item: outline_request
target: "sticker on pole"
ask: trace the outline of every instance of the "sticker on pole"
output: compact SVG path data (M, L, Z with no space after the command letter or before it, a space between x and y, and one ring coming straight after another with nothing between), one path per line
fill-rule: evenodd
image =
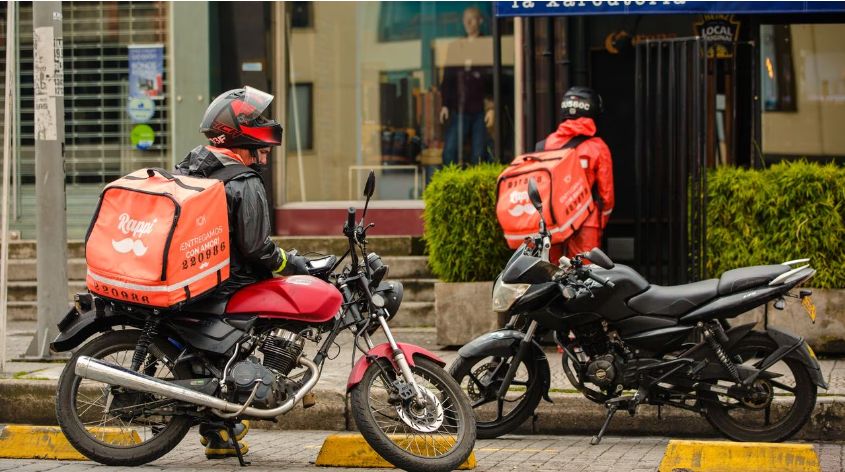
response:
M148 125L144 124L140 124L133 127L130 137L130 140L133 146L139 149L144 150L149 148L154 144L155 136L154 130Z
M148 123L154 115L155 111L155 105L153 100L144 96L143 98L130 98L127 105L127 112L133 123Z

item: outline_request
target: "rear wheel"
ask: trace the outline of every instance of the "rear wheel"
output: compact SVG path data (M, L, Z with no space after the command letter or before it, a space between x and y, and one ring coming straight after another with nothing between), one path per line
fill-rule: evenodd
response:
M79 356L87 356L124 367L129 369L141 330L124 330L105 333L82 347L68 363L61 375L57 388L56 414L61 429L72 445L85 456L100 463L113 466L135 466L145 464L161 457L173 449L188 432L192 424L192 417L173 415L175 402L150 394L126 391L101 382L81 378L73 372ZM167 341L155 339L139 371L147 375L166 380L190 378L190 369L186 367L174 367L171 362L179 356L179 350Z
M450 369L450 373L467 393L476 418L478 437L484 439L493 439L513 431L525 422L534 412L544 393L540 387L539 376L533 359L523 359L507 393L503 399L498 399L498 392L514 357L476 356L467 358L459 357Z
M714 428L726 437L736 441L767 442L779 442L788 439L800 430L810 417L816 402L817 389L803 363L797 359L785 358L765 371L783 375L772 379L758 379L754 385L757 391L756 398L751 396L739 399L711 392L700 393L706 409L705 416ZM766 333L753 332L737 343L728 353L730 358L742 361L742 364L750 367L764 359L779 347ZM720 386L729 387L735 384L730 381L719 381Z
M351 391L352 410L357 426L371 447L387 461L403 470L425 472L444 472L457 469L471 454L476 438L475 424L471 407L455 381L439 366L428 359L417 358L411 368L418 391L423 397L423 403L417 403L412 388L407 385L387 358L379 358L368 367L361 380ZM399 384L409 390L402 392L395 384L400 380Z

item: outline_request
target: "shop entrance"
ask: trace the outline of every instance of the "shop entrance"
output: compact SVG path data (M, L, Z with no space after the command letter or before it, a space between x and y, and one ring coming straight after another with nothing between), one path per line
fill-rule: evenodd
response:
M744 83L738 79L737 56L743 48L751 49L750 43L714 44L701 37L646 41L637 44L634 69L634 122L632 140L634 196L635 265L650 282L662 285L689 283L706 278L707 169L719 165L737 164L740 139L736 125L739 113L752 115L753 100L738 101L740 87Z

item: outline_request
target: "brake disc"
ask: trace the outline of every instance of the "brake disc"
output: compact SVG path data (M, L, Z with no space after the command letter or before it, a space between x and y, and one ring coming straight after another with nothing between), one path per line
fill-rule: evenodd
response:
M438 430L444 421L444 413L443 406L433 393L419 386L417 388L424 398L425 402L424 405L418 405L415 398L403 401L401 405L397 405L396 408L398 415L403 422L417 431L428 433Z
M488 395L486 390L481 390L481 387L474 381L470 380L467 385L468 396L475 402L476 401L487 398ZM490 374L499 364L493 363L487 363L476 369L472 374L474 378L479 379L482 384Z

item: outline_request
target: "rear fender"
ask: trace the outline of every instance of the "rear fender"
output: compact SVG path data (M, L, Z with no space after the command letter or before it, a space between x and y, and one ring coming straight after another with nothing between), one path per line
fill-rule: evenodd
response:
M522 331L509 329L500 329L483 335L471 341L459 349L458 353L462 358L469 358L479 356L487 356L508 357L514 355L525 335ZM528 355L533 359L541 380L541 385L544 399L551 403L548 393L550 385L550 370L546 356L536 339L532 339L531 353Z
M818 361L806 342L803 338L776 327L767 327L767 335L779 345L778 349L763 360L760 369L764 370L771 366L783 358L791 358L799 361L806 367L811 379L816 386L825 389L829 388L827 383L821 373Z
M374 360L382 357L386 358L398 369L393 359L393 351L390 344L386 343L375 347L357 361L349 376L347 386L347 392L360 382L365 372L372 362ZM441 359L427 350L415 345L400 343L396 344L403 352L407 361L410 366L415 366L416 358L419 356L426 358L434 362L441 367L445 367L446 363Z
M50 345L51 352L65 352L76 348L93 335L110 329L115 326L121 325L141 327L143 323L123 315L116 314L107 308L98 317L94 309L80 314L76 307L72 307L64 319L60 322L61 332Z

